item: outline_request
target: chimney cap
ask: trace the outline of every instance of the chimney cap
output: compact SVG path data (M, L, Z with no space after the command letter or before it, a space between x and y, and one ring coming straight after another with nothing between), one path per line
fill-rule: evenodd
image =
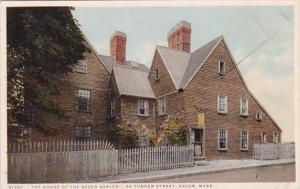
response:
M178 29L182 27L185 27L191 29L191 24L189 22L182 20L181 21L174 26L175 27L172 27L168 33L168 37L174 32Z
M111 39L115 37L116 36L120 36L125 38L128 36L126 34L120 31L115 31L111 37Z

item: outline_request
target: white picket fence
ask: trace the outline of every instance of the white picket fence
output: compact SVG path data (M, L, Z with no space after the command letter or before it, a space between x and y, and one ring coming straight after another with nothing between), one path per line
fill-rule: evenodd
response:
M193 154L193 149L189 146L165 146L161 147L152 147L138 148L119 150L119 173L139 172L144 171L151 171L156 170L171 169L181 167L186 167L194 165Z
M20 143L16 143L8 144L8 153L16 153L47 152L58 152L75 151L96 150L107 150L114 149L113 145L107 141L96 140L82 141L75 141L62 140L58 141L33 141Z
M293 143L267 143L265 144L254 144L253 148L253 157L254 159L265 160L282 159L293 158L295 157L295 144Z
M56 142L55 148L49 147L49 142L46 148L40 144L32 145L32 148L23 146L15 147L9 150L8 157L8 183L42 183L65 182L89 178L93 178L131 172L158 170L181 167L194 166L192 146L149 147L119 150L115 150L109 142L99 141L92 142L70 143Z

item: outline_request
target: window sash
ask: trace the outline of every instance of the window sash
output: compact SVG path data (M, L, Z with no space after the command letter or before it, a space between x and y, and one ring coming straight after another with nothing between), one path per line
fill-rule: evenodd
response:
M165 97L162 97L158 99L158 105L159 111L159 115L164 115L166 112L166 108Z
M219 61L219 70L218 71L220 75L225 75L225 63L223 61Z
M278 133L273 133L273 143L278 143Z
M76 106L77 110L83 112L88 112L90 111L91 99L91 92L90 90L78 89L76 92L77 103Z
M241 141L241 147L240 145L241 150L248 150L248 139L249 141L248 131L241 131L241 139L240 143Z
M256 120L262 120L262 116L261 112L256 112Z
M221 113L227 113L227 96L219 95L218 96L218 112Z
M248 115L248 99L246 97L242 97L240 100L240 114L246 116Z
M149 104L148 100L143 100L139 99L138 108L138 115L144 116L148 116L149 114Z
M218 150L227 150L227 130L225 129L218 129Z
M87 73L87 65L86 60L82 59L84 60L78 60L78 62L75 67L76 72L85 73Z
M91 136L91 126L82 125L79 125L75 126L75 137L78 138L90 138Z

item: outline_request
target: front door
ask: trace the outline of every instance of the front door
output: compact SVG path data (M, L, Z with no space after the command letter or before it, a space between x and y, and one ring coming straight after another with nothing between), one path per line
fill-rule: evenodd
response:
M194 155L197 156L203 156L203 129L194 129Z

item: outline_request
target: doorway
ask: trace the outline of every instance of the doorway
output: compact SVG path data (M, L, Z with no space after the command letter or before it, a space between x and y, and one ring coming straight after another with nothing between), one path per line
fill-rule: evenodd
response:
M203 137L204 139L203 135L204 137L203 133L204 133L203 129L193 129L194 131L194 143L193 141L194 147L194 156L203 156L204 151L203 148L204 147L203 144Z

